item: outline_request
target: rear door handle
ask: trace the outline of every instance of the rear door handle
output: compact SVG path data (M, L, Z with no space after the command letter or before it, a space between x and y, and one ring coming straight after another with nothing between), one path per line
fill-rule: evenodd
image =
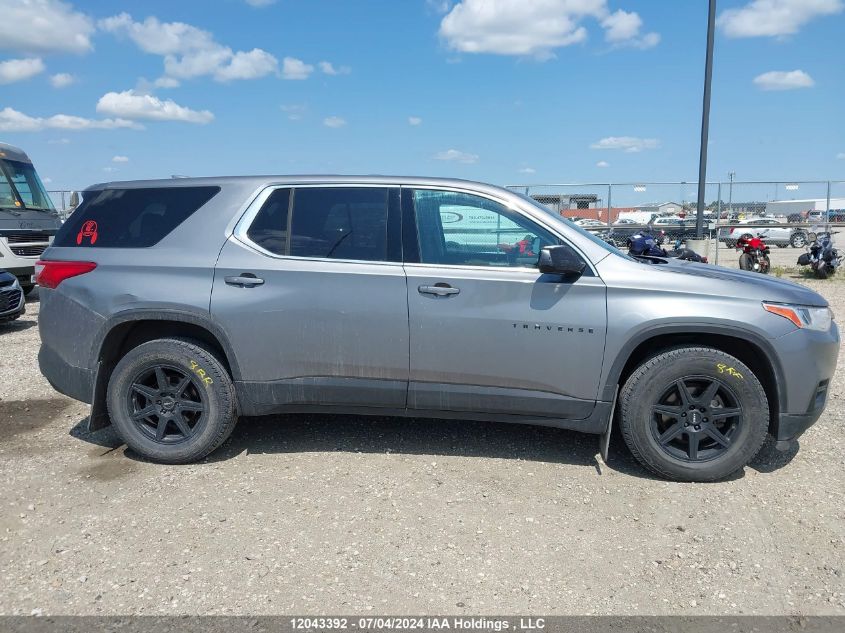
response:
M452 287L447 284L439 285L430 286L422 285L418 287L418 291L422 294L430 294L438 296L442 296L455 295L459 293L460 289Z
M224 278L225 283L229 285L248 288L264 284L264 280L256 277L244 274L240 276L228 276Z

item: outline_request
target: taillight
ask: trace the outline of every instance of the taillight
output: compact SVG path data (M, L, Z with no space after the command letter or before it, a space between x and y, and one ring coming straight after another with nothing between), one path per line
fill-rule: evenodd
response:
M38 260L35 265L36 281L37 285L47 288L55 288L63 281L69 278L85 274L95 269L97 265L92 262L68 261L50 261Z

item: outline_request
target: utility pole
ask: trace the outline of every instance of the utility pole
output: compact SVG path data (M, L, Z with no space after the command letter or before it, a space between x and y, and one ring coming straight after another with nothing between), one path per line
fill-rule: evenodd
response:
M705 74L703 101L700 152L697 205L696 230L696 239L703 239L703 221L706 181L707 146L708 142L713 58L716 0L709 0Z
M728 213L729 217L732 212L732 190L735 173L734 171L727 172L730 180L729 189L729 196Z

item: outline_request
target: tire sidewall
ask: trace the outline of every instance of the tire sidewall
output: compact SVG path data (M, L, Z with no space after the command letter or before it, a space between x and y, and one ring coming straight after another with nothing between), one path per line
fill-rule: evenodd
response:
M231 428L221 437L227 427L232 427L235 414L231 382L225 370L216 358L198 346L175 340L159 340L145 343L133 349L124 356L115 368L109 381L107 399L109 414L116 429L127 445L137 453L155 461L171 463L183 463L199 459L213 450L228 437ZM156 364L173 365L188 374L196 388L201 391L206 408L199 432L184 441L171 444L159 443L145 435L131 419L128 402L131 385L138 375ZM204 380L198 373L199 368L205 372L205 377L211 381Z
M626 426L626 439L633 443L634 451L654 470L662 475L685 480L706 481L721 479L741 468L757 453L765 438L769 421L768 403L762 386L750 370L738 360L723 352L698 348L689 350L680 350L660 355L651 361L657 361L639 376L632 390L627 383L623 400L623 422ZM707 461L697 462L686 462L671 455L661 448L652 430L652 408L671 383L680 378L698 376L719 380L734 393L743 413L743 423L732 438L731 447L724 453ZM728 367L741 374L741 378L727 372ZM690 356L676 353L689 352ZM718 365L724 366L720 372Z

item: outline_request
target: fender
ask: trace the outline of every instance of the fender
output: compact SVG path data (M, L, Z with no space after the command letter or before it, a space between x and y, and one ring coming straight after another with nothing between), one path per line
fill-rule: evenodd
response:
M190 324L203 328L212 334L220 345L232 372L233 380L240 380L241 376L238 361L227 335L210 317L207 312L196 312L174 309L149 309L139 308L122 311L109 318L100 328L94 338L89 364L96 372L91 403L91 412L88 425L89 431L95 431L111 424L106 405L106 387L114 365L103 361L103 344L106 338L115 327L126 323L142 321L169 321Z
M699 322L684 322L682 323L666 323L649 327L639 332L625 343L610 366L603 388L601 399L610 401L617 388L622 371L634 350L641 344L649 339L668 334L716 334L745 340L763 351L766 359L771 365L775 379L779 407L779 411L787 411L786 391L783 387L785 379L780 360L770 342L755 332L737 324L727 325Z

